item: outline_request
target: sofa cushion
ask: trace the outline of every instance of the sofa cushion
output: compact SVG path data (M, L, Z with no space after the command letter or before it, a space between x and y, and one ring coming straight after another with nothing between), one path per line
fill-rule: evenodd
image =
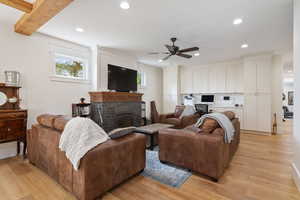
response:
M219 125L217 121L213 119L207 118L206 118L203 123L200 127L204 132L210 133L214 131L218 126L219 128Z
M217 121L213 119L207 118L204 122L200 127L204 132L212 133L215 129L220 127ZM235 117L235 113L234 113L231 111L226 111L222 113L227 116L230 120L233 120Z
M67 123L71 118L66 116L60 116L56 118L55 117L53 124L53 128L54 128L59 131L63 131L65 126Z
M58 117L62 116L60 115L56 115L44 114L37 117L37 119L38 123L43 126L50 128L53 128L54 124L54 120Z
M136 127L127 127L125 128L118 128L113 130L108 134L111 139L116 139L132 133L136 130Z

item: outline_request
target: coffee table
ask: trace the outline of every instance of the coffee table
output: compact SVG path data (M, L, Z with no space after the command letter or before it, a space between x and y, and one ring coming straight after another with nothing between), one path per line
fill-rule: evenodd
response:
M155 146L154 142L154 138L158 135L159 131L163 129L170 128L174 127L174 125L169 124L155 123L153 124L144 126L136 128L136 132L139 133L141 133L150 136L150 145L149 149L152 150L153 150L154 146Z

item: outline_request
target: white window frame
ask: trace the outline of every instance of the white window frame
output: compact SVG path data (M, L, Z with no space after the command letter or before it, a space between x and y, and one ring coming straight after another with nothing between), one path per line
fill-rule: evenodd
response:
M91 84L90 78L91 76L90 56L90 52L86 51L82 51L75 49L57 46L58 45L51 45L51 50L50 52L52 61L51 68L51 73L50 77L51 81L65 82L69 82L87 84ZM84 78L68 76L65 76L56 74L56 56L60 56L68 58L71 58L75 60L81 61L84 65Z
M144 72L140 72L142 71L138 72L140 74L141 82L139 86L139 88L143 89L146 88L147 84L146 77L146 73Z

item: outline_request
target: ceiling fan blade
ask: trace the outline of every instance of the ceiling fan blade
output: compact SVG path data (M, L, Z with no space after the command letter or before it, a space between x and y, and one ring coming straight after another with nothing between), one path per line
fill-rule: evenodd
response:
M174 47L169 45L165 45L165 46L170 52L174 52Z
M170 58L172 55L171 54L162 59L164 61Z
M185 54L179 53L175 55L186 58L192 58L192 56L187 54Z
M151 52L147 54L150 55L154 55L165 54L169 54L169 52Z
M180 53L189 52L195 51L199 51L199 47L194 47L190 48L179 50Z
M149 52L148 55L159 55L161 53L157 52Z

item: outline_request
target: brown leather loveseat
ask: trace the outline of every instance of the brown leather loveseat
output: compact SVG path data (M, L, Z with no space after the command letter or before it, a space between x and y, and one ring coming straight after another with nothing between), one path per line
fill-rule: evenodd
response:
M144 135L140 134L131 134L115 140L109 140L97 146L86 154L81 160L80 168L77 172L66 157L64 152L60 151L58 146L61 134L67 121L66 119L60 116L48 115L42 115L37 118L39 124L33 125L31 131L27 134L28 148L28 157L30 162L42 170L64 187L67 190L75 195L79 200L92 200L103 195L107 191L143 170L145 167L145 155L146 139Z
M236 151L237 151L240 140L240 122L234 115L232 112L224 113L229 117L233 124L235 129L235 133L234 140L230 144L224 143L224 131L214 119L206 119L204 123L200 129L189 127L180 130L170 129L164 129L159 132L159 159L163 162L171 163L191 170L210 177L216 182L221 177L228 166Z
M194 113L194 114L188 116L180 117L185 108L185 106L176 106L174 113L163 114L159 114L156 108L155 102L153 100L151 103L151 119L152 123L162 123L174 125L174 128L179 129L181 129L193 124L196 123L200 116L198 113Z

